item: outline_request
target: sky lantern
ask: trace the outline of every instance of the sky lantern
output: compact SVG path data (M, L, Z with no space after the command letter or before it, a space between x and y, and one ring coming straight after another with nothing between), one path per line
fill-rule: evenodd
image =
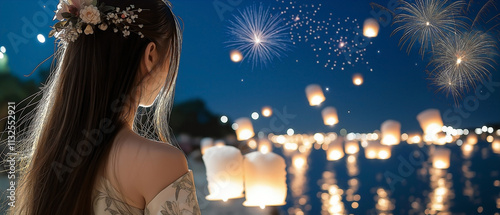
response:
M380 159L387 159L391 157L391 146L387 145L378 144L377 147L377 158Z
M500 154L500 138L496 137L498 138L495 138L493 142L490 144L492 144L491 146L494 153L499 154Z
M468 136L467 134L466 143L469 144L473 145L477 144L478 140L478 136L476 134L472 133L471 132Z
M449 168L450 164L450 155L451 153L449 149L443 148L436 148L432 156L432 164L434 168L439 169L445 169Z
M244 186L243 163L243 157L239 149L232 146L215 146L207 149L202 157L206 167L209 195L205 198L208 200L220 200L227 201L228 199L239 198L243 197Z
M335 140L331 141L329 145L328 144L327 155L327 160L331 161L335 161L340 159L345 156L344 155L343 147L342 142L343 144L343 138L341 137L337 137Z
M325 125L332 126L338 123L339 122L338 119L337 110L333 107L327 107L322 110L322 114L323 120Z
M407 143L410 144L417 144L421 142L422 140L422 139L421 135L417 133L412 133L414 134L409 134L408 136Z
M370 38L375 37L378 35L379 29L380 27L378 21L372 18L369 18L364 21L363 30L363 35Z
M201 153L204 154L205 154L206 149L207 149L213 146L213 139L208 137L206 138L201 139L200 143Z
M216 140L215 139L214 146L225 146L226 144L224 140L220 139Z
M394 120L387 120L382 123L381 127L381 131L382 135L381 144L386 145L396 145L400 143L401 133L401 124L398 122Z
M345 153L347 154L351 154L349 155L355 154L359 152L359 146L358 141L352 140L354 141L348 141L346 142L344 148L345 146Z
M231 61L235 62L236 63L241 62L243 60L243 56L241 52L237 50L232 50L230 53L230 57Z
M254 139L249 139L247 142L248 147L252 149L256 149L258 144L257 145L257 141Z
M254 132L253 126L251 120L248 118L243 117L236 120L235 122L238 126L236 130L237 140L240 141L247 140L251 138L255 135Z
M307 168L307 157L303 154L294 154L292 158L292 163L294 168L299 169Z
M264 117L269 117L271 116L273 112L271 107L267 106L266 106L262 108L261 112Z
M353 75L352 80L354 85L359 86L363 84L364 80L363 81L363 76L361 74L357 73Z
M376 159L378 156L378 150L377 145L378 147L379 143L375 141L368 141L368 143L366 147L364 149L365 153L365 157L368 159Z
M323 93L322 89L319 85L315 84L311 84L306 87L306 95L308 99L310 106L319 106L324 100L325 102L325 97Z
M270 141L266 139L261 139L259 140L258 149L259 151L264 154L268 153L272 151L272 145Z
M280 156L272 152L264 154L258 151L245 154L244 164L245 178L245 193L246 201L242 204L247 207L258 206L263 209L266 206L275 206L284 205L287 193L286 176L286 167L285 160Z
M428 110L423 111L417 115L417 120L418 120L421 127L425 134L426 135L434 135L442 131L443 123L439 110L435 109L426 109Z
M461 147L462 152L465 158L469 158L472 154L474 150L474 145L466 143L463 143Z

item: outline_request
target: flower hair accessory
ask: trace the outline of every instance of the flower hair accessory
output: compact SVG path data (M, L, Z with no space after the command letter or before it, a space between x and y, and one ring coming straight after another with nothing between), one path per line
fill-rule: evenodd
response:
M145 36L139 31L132 30L130 27L135 26L142 28L143 24L135 24L138 15L136 15L144 10L140 8L136 9L134 5L121 9L119 7L109 6L104 3L97 5L97 0L61 0L58 6L54 19L60 20L53 27L49 34L49 37L55 36L56 38L66 42L74 42L78 37L81 34L89 35L94 33L94 30L98 29L105 31L111 26L113 26L113 30L116 34L120 30L124 37L129 36L131 31L137 33L142 39Z

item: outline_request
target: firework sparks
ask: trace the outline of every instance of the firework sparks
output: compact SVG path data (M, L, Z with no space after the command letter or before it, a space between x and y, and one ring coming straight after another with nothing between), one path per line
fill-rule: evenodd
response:
M496 45L496 40L486 33L477 32L468 32L455 34L445 37L436 44L434 53L434 57L430 64L434 66L432 73L433 82L441 89L455 97L459 96L464 92L469 90L469 86L475 87L478 82L482 82L490 73L489 70L494 68L494 56L498 55Z
M296 0L275 0L282 6L272 8L281 12L283 19L289 27L290 35L289 37L293 44L304 44L311 48L316 59L316 63L330 70L338 69L343 70L348 67L363 66L367 67L371 71L373 71L368 62L365 58L366 48L371 43L369 39L363 36L363 32L359 21L355 18L345 17L347 18L338 18L332 13L322 13L322 4L316 3L300 3Z
M268 7L266 10L262 5L258 6L254 5L239 11L239 14L234 16L234 21L230 21L228 29L231 39L227 42L229 47L241 51L245 60L247 61L251 61L252 67L258 65L264 66L273 60L281 58L290 48L290 42L288 34L288 28L280 18L280 14L272 15Z
M394 30L393 34L394 34L402 30L403 34L399 42L402 47L406 45L408 54L417 41L421 46L419 51L420 55L424 55L426 50L430 47L432 49L435 42L442 38L451 32L455 32L457 28L466 27L465 23L461 20L460 11L465 5L464 0L452 1L449 5L447 0L416 0L414 4L403 0L401 2L401 6L395 10L402 12L396 15L394 23L402 24Z

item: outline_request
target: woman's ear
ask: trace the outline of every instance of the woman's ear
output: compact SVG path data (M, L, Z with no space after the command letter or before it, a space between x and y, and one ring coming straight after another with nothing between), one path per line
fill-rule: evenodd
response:
M158 53L156 45L154 42L150 42L147 46L144 53L142 61L142 64L145 71L142 72L147 73L151 72L157 62L158 58Z

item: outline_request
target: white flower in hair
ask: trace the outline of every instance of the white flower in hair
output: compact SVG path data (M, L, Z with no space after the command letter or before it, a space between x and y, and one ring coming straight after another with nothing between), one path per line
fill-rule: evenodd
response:
M93 29L91 25L87 25L86 29L85 27L84 33L87 35L92 34L94 33Z
M92 5L88 6L85 6L80 12L80 17L82 20L82 21L86 23L95 25L100 23L101 22L101 18L100 13L98 8Z

